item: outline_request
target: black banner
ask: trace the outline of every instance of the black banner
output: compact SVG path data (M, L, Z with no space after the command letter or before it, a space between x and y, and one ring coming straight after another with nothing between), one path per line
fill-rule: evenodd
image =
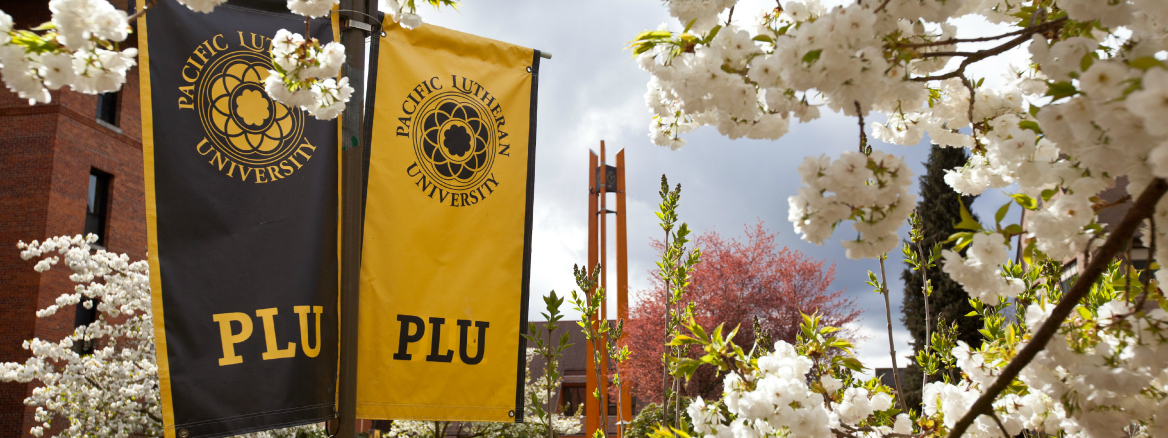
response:
M338 212L337 122L321 122L301 111L272 101L263 89L268 74L271 38L283 27L299 34L305 31L304 18L287 12L284 0L227 3L208 14L194 12L172 0L160 0L139 26L142 75L143 144L155 331L167 437L215 437L321 421L333 417L337 366ZM311 22L311 35L325 42L332 40L332 26L323 18Z

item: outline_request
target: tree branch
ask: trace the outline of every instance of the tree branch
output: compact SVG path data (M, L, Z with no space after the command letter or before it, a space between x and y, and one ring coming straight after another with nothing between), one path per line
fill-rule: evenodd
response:
M864 128L865 128L864 123L863 112L860 105L859 101L854 101L854 103L858 118L859 130L860 137L859 152L866 155L869 153L866 151L868 142Z
M1003 434L1003 436L1007 436L1007 437L1011 436L1000 419L995 413L991 411L989 415L990 415L999 428Z
M976 151L979 147L977 136L977 124L974 120L975 91L972 82L967 77L963 76L961 78L963 84L969 92L969 101L967 111L967 116L969 120L971 130L970 134L973 141L973 149Z
M931 47L935 46L952 45L960 43L985 42L992 41L1012 36L1023 34L1029 32L1030 26L1019 30L996 36L964 39L955 38L951 38L939 41L922 43L918 43L898 44L897 47L914 48ZM1066 19L1064 18L1044 24L1049 24Z
M948 436L954 438L962 436L968 429L979 415L992 413L992 403L1048 343L1052 339L1063 322L1088 292L1115 256L1119 253L1143 220L1154 213L1156 204L1168 190L1168 182L1161 178L1156 178L1142 193L1122 220L1113 230L1070 290L1054 308L1050 316L1033 334L1030 340L1006 366L994 381L959 420L951 430Z
M1028 27L1017 33L1018 37L994 48L972 52L932 52L920 55L924 58L942 56L965 56L959 67L955 70L939 76L928 76L909 78L913 81L924 82L948 79L962 76L966 67L981 60L1001 54L1030 40L1031 35L1061 27L1067 21L1065 17L1035 26Z
M127 22L130 23L134 22L136 19L141 17L152 8L154 7L158 0L150 0L142 9L127 17Z

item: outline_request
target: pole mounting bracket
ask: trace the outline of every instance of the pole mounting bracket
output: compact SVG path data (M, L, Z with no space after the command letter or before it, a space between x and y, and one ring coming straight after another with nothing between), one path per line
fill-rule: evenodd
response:
M372 26L368 23L363 22L355 20L351 20L347 18L341 18L342 29L358 29L368 33L372 33Z

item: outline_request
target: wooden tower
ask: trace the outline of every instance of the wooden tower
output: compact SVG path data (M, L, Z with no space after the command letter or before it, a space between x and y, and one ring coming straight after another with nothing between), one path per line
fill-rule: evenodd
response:
M605 142L601 140L599 156L594 151L589 150L589 226L588 261L590 269L598 264L602 267L597 285L606 290L606 302L602 304L599 318L608 319L607 302L609 297L616 296L617 320L628 320L628 293L625 167L623 149L615 155L615 166L606 163ZM603 381L598 382L593 371L595 366L592 343L588 341L587 386L585 412L585 437L592 437L600 426L600 416L602 412L608 413L607 406L602 410L597 399L592 396L598 387L607 395L610 382L609 361L605 360L601 365ZM607 289L607 214L615 214L616 226L616 290ZM632 422L632 406L627 385L623 385L618 400L613 400L613 404L619 406L619 412L612 412L609 416L610 429L606 434L619 434L619 422ZM616 211L608 209L608 193L615 193ZM617 343L623 343L625 339L617 339ZM598 320L593 319L593 324L597 324Z

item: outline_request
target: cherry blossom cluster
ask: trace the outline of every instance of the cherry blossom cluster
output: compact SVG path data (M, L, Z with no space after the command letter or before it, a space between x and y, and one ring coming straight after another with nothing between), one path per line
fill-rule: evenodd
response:
M1032 273L1021 295L1028 303L1016 321L1006 323L997 313L1008 304L997 300L977 307L989 334L976 350L962 341L942 353L959 372L958 378L924 384L922 411L910 414L899 410L890 388L858 378L847 369L816 364L808 353L804 327L797 346L777 341L773 351L752 360L742 356L734 361L748 372L728 372L721 401L693 400L686 410L695 432L707 438L758 438L772 436L826 437L835 436L878 437L944 437L1031 338L1030 329L1045 323L1062 293ZM1159 308L1144 311L1140 300L1123 289L1125 272L1116 261L1096 284L1091 299L1077 307L1073 317L1060 324L1058 334L993 403L993 415L980 415L963 436L980 438L1046 435L1072 437L1155 437L1168 433L1168 356L1168 312ZM837 355L851 354L845 345ZM1126 285L1140 290L1137 280Z
M50 90L57 90L66 86L81 93L94 94L119 90L126 80L126 72L136 64L137 50L131 47L120 51L117 44L126 40L130 30L125 12L114 7L105 0L51 0L49 6L52 16L51 21L42 25L34 31L14 30L12 17L0 10L0 73L7 88L32 104L51 102Z
M104 0L50 0L49 5L53 20L33 30L14 30L12 17L0 10L0 75L8 89L33 104L51 102L51 91L67 86L75 91L91 94L118 91L125 82L128 70L136 65L137 48L118 49L118 45L126 40L131 31L129 20L147 12L152 3L133 17ZM334 119L342 112L353 91L346 78L335 79L345 59L343 47L335 41L322 46L316 39L306 40L300 35L281 30L274 40L272 54L275 66L266 80L265 89L273 99L290 106L299 107L323 121ZM288 0L287 5L292 12L310 18L327 16L340 0ZM209 13L227 0L177 0L195 12ZM421 24L419 16L411 13L406 19L412 29Z
M281 29L273 39L272 48L273 67L265 81L265 90L275 100L289 106L298 107L321 120L330 120L336 118L344 109L354 90L349 84L349 77L335 79L345 61L344 47L336 41L322 45L315 38L306 40L303 36Z
M385 0L385 5L390 17L403 28L411 30L421 26L423 23L421 16L416 13L416 7L413 0L403 0L400 2L397 0Z
M1061 406L1051 408L1064 411L1069 419L1060 423L1057 428L1088 436L1110 436L1125 425L1144 425L1140 430L1147 436L1164 436L1168 431L1168 371L1164 366L1168 357L1168 312L1158 308L1147 312L1137 312L1134 305L1121 297L1089 311L1078 312L1071 320L1063 324L1060 332L1022 373L1020 379L1033 391L1060 402ZM1043 319L1047 311L1039 304L1031 304L1027 310L1026 318L1031 326Z
M90 324L76 328L74 332L57 341L33 338L22 345L32 356L23 363L0 363L0 381L25 383L35 381L40 384L25 401L26 405L35 407L35 418L38 423L29 432L37 438L52 430L60 437L164 437L157 372L148 266L147 261L131 261L127 255L95 250L91 245L98 237L91 234L87 236L62 236L18 245L23 260L39 259L32 269L43 274L63 262L71 271L70 280L78 284L73 293L63 294L50 305L36 312L38 318L48 318L63 310L71 311L75 306L96 309L98 317ZM306 425L239 435L238 438L276 438L327 437L325 429L318 425ZM79 345L91 345L94 351L79 353ZM55 428L54 421L66 421L65 427Z
M987 415L979 416L967 434L973 438L1015 436L1025 431L1072 437L1161 436L1168 432L1168 375L1163 365L1168 358L1168 313L1161 309L1138 313L1128 300L1119 297L1096 307L1085 306L1061 326L1059 333L1023 371L1008 393L1002 395L993 403L995 419ZM1002 351L999 344L989 342L979 350L972 349L962 341L952 352L965 378L955 383L935 382L924 385L923 414L950 429L996 377L1009 358L1008 350ZM1043 301L1028 305L1024 318L1026 325L1035 327L1047 318L1053 304Z
M338 41L322 45L318 40L281 29L273 39L271 52L273 66L265 80L265 90L272 99L290 107L298 107L321 120L334 120L344 109L354 90L348 83L348 77L336 79L345 60L344 48ZM308 19L327 16L340 0L287 0L287 6L291 12L304 16ZM227 0L177 0L197 12L208 13Z
M96 309L98 318L58 341L37 338L24 342L23 346L32 356L23 363L0 363L0 380L11 382L38 381L41 385L34 389L24 404L35 407L35 418L38 423L29 433L38 437L53 427L55 418L68 421L58 435L66 437L97 436L125 437L136 436L162 436L162 417L158 386L148 267L145 261L130 262L129 257L90 248L97 237L92 234L84 238L63 236L18 245L24 260L40 258L33 269L43 273L61 262L71 270L70 280L78 284L73 292L60 295L54 303L36 312L39 318L49 318L62 309L71 309L76 305ZM92 353L81 354L76 347L79 342L94 346Z
M846 220L852 220L858 239L843 242L848 258L855 259L875 257L899 245L898 227L907 219L915 205L916 196L908 192L913 174L901 159L877 150L867 154L854 151L844 152L838 160L832 161L826 156L806 157L798 169L806 186L799 188L798 195L789 197L789 217L804 240L819 244L829 237L837 225Z
M723 381L724 393L722 400L710 404L699 396L689 404L686 411L692 421L694 431L707 438L758 438L770 436L825 438L837 436L836 431L859 431L866 436L880 436L912 433L912 421L906 413L893 415L889 424L884 424L873 415L888 417L893 411L893 399L887 387L867 385L849 374L844 378L851 384L845 388L843 381L829 374L815 375L812 360L797 351L796 347L783 341L774 344L774 351L757 358L748 374L728 373Z
M956 252L948 249L943 250L944 263L943 271L963 286L970 296L987 303L997 303L1000 297L1014 299L1026 289L1022 279L1006 277L1000 266L1007 264L1009 257L1006 247L1000 243L1004 240L1002 234L991 234L977 233L972 238L972 243L965 259Z

